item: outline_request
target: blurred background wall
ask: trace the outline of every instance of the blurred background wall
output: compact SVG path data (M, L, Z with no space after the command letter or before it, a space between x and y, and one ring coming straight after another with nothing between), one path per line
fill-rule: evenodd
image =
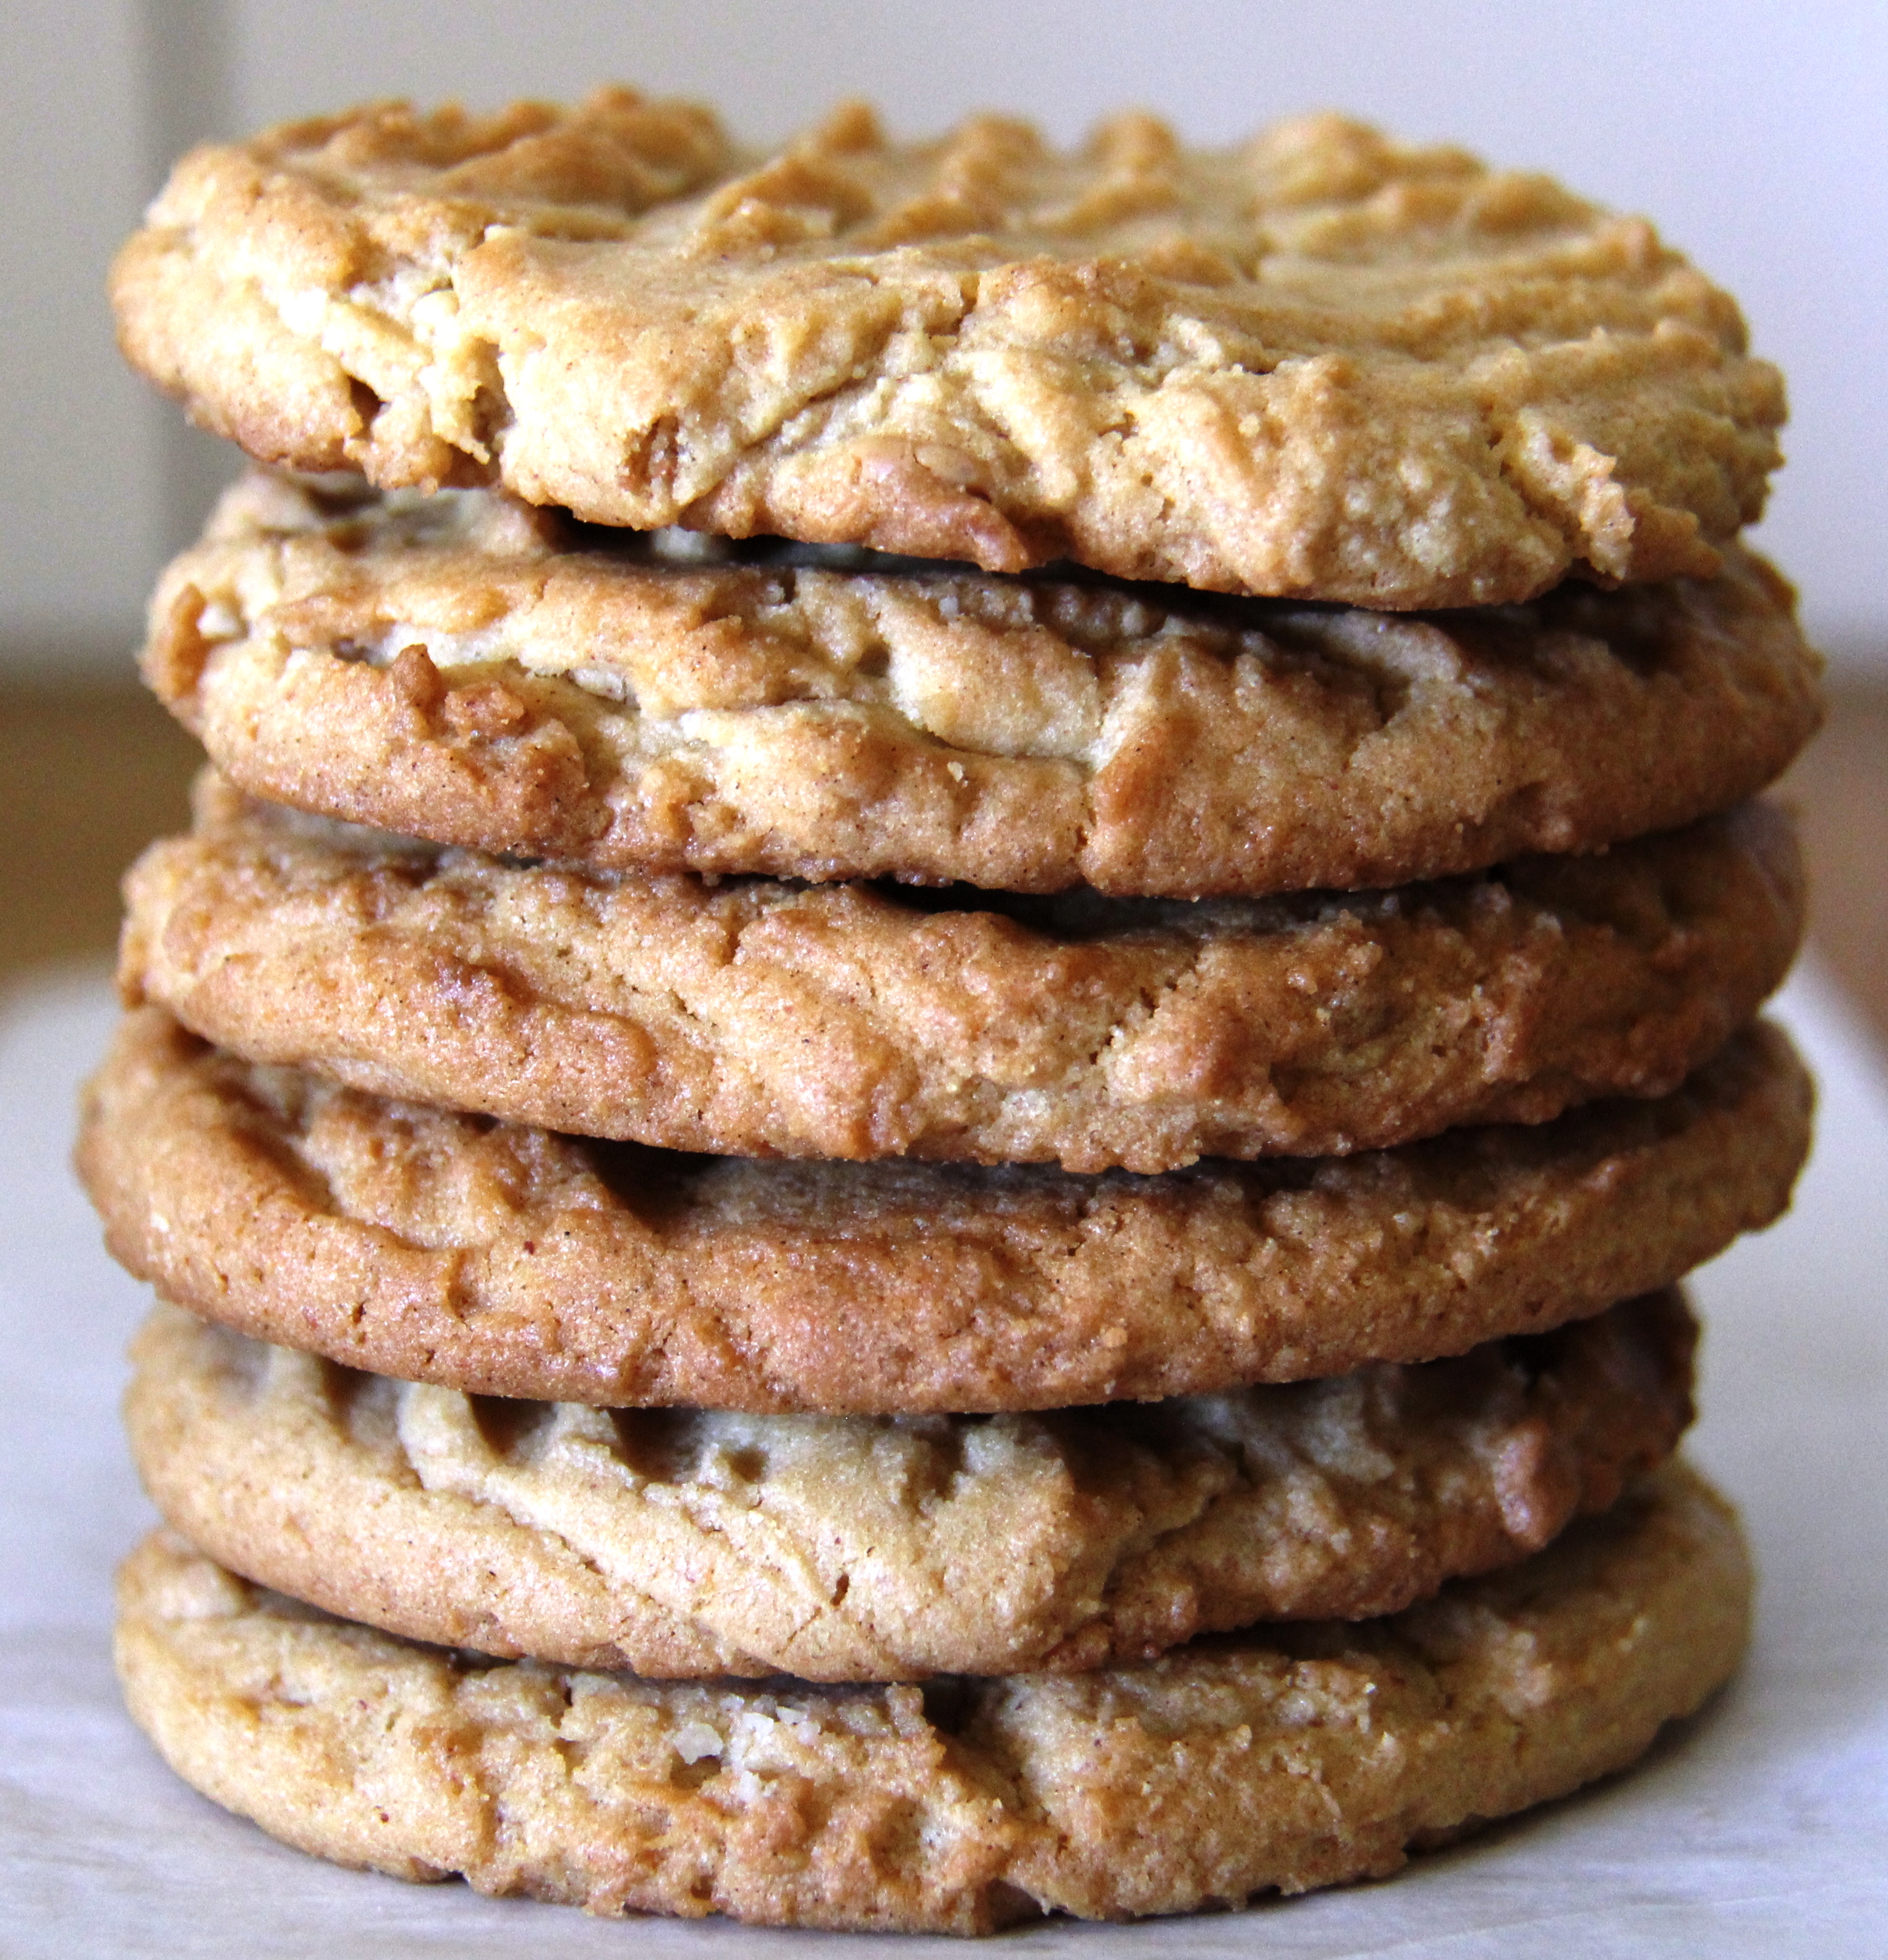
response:
M1148 104L1200 142L1226 142L1278 115L1326 104L1352 109L1415 138L1453 138L1501 161L1545 168L1612 205L1642 209L1743 301L1758 348L1782 363L1791 383L1791 464L1777 486L1762 540L1800 584L1812 630L1854 672L1888 668L1888 8L1880 0L1804 0L1788 8L1745 0L1565 0L1550 8L1463 1L1329 0L1312 8L1256 1L958 0L947 10L866 0L11 0L0 77L0 381L8 440L0 450L0 679L121 667L155 565L192 531L230 460L119 371L100 293L106 261L177 152L195 139L389 93L492 104L522 92L568 95L605 76L712 98L747 136L778 137L848 92L875 97L902 132L929 132L975 106L1025 109L1066 141L1110 107Z

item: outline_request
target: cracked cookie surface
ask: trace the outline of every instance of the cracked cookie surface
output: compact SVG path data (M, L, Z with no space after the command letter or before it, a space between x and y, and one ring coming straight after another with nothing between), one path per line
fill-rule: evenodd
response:
M1692 1712L1734 1668L1748 1636L1751 1573L1730 1508L1683 1465L1670 1465L1517 1567L1450 1585L1437 1598L1383 1621L1275 1626L1202 1640L1136 1667L887 1687L654 1682L527 1662L486 1662L342 1622L243 1583L166 1533L145 1542L121 1573L116 1656L130 1710L175 1771L204 1793L302 1850L415 1880L461 1874L485 1892L526 1892L606 1912L721 1913L762 1923L975 1933L1049 1911L1099 1918L1183 1911L1395 1871L1414 1845L1560 1795L1635 1759L1666 1720Z
M253 1059L314 1068L354 1086L584 1134L697 1151L858 1160L892 1156L1156 1172L1211 1156L1322 1155L1395 1144L1471 1122L1536 1121L1606 1093L1663 1094L1717 1048L1781 979L1802 930L1801 869L1789 819L1762 803L1587 858L1530 858L1482 874L1374 894L1185 902L1110 899L1084 891L1030 899L980 892L575 871L439 850L247 801L208 777L194 833L152 846L129 876L119 975L127 1001L161 1003L196 1031Z
M1808 1146L1810 1085L1780 1031L1750 1029L1666 1099L1599 1105L1538 1127L1463 1131L1392 1151L1325 1160L1212 1161L1157 1177L1079 1177L1043 1168L712 1160L573 1138L371 1096L211 1050L154 1008L131 1014L85 1095L78 1163L116 1256L165 1295L247 1333L368 1370L491 1395L591 1403L887 1414L1052 1408L1341 1373L1377 1358L1416 1362L1597 1312L1613 1300L1662 1287L1781 1211Z
M1631 1478L1664 1460L1689 1422L1695 1322L1675 1291L1621 1305L1546 1335L1486 1344L1453 1360L1163 1402L992 1418L746 1415L699 1408L634 1411L486 1398L358 1373L288 1349L268 1348L162 1305L138 1335L125 1414L140 1476L168 1522L195 1545L243 1575L346 1617L436 1643L669 1678L788 1674L828 1682L1081 1669L1153 1656L1196 1636L1267 1619L1364 1618L1400 1610L1451 1578L1509 1564L1546 1545L1577 1515L1606 1509Z
M259 458L317 470L357 468L385 486L491 482L597 522L851 542L1009 571L1065 558L1126 578L1400 608L1525 600L1578 569L1629 581L1716 571L1718 546L1759 513L1784 405L1776 371L1750 358L1736 306L1638 219L1609 215L1538 176L1490 170L1456 149L1408 148L1335 116L1281 123L1235 149L1189 152L1146 115L1116 117L1078 152L1055 153L1026 124L979 116L928 144L896 145L855 105L767 158L739 151L705 111L605 89L571 110L524 103L487 117L389 105L286 126L185 158L113 269L119 340L133 364Z
M1411 617L1051 575L1012 578L852 553L603 531L485 490L393 497L256 474L229 492L202 541L172 564L153 599L145 676L232 780L256 796L457 845L617 868L957 881L1019 892L1086 885L1120 895L1180 896L1389 885L1472 869L1527 851L1584 851L1729 807L1772 780L1816 727L1818 661L1796 630L1788 591L1761 561L1733 549L1722 576L1603 592L1576 581L1529 606Z

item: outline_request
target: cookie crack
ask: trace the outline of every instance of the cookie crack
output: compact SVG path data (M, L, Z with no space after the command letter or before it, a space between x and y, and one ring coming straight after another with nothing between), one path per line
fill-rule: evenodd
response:
M1533 581L1527 589L1504 595L1508 603L1526 603L1553 588L1572 568L1584 567L1604 586L1616 581L1597 562L1590 526L1563 501L1553 496L1519 466L1514 451L1522 437L1512 423L1504 424L1501 411L1486 399L1480 404L1496 480L1507 487L1529 516L1555 533L1562 562ZM1637 515L1627 495L1613 480L1619 458L1593 449L1591 445L1573 438L1576 447L1586 449L1605 466L1599 474L1616 499L1625 532L1621 544L1627 558L1631 556L1629 542L1637 530Z

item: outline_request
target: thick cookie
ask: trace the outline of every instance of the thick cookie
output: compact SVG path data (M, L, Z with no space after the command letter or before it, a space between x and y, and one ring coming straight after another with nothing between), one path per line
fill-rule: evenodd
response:
M154 599L145 673L231 780L256 796L449 844L603 867L966 883L1011 891L1052 891L1079 882L1116 895L1183 896L1389 885L1482 867L1523 851L1584 851L1730 807L1777 775L1817 723L1816 660L1795 628L1788 591L1762 562L1733 549L1722 577L1603 592L1575 581L1530 606L1415 618L1049 577L1012 579L884 559L837 568L817 547L755 547L705 564L689 534L604 532L481 490L385 499L255 476L231 489L203 541L169 568Z
M1562 1794L1640 1755L1664 1721L1694 1710L1734 1669L1747 1637L1751 1575L1729 1508L1688 1471L1673 1465L1528 1561L1383 1621L1275 1627L1200 1642L1141 1666L1078 1674L823 1690L796 1682L661 1684L530 1662L486 1662L352 1625L244 1583L166 1534L145 1542L122 1573L117 1659L131 1712L174 1768L203 1792L303 1850L415 1880L462 1873L481 1890L568 1901L597 1912L723 1913L759 1923L976 1932L1048 1910L1097 1917L1182 1911L1394 1871L1412 1846Z
M132 363L259 457L320 471L357 467L384 487L489 482L607 523L852 542L1009 571L1065 558L1123 577L1399 608L1524 600L1581 568L1616 581L1713 574L1719 545L1759 512L1785 406L1776 371L1749 358L1737 307L1638 219L1609 216L1539 177L1491 170L1455 149L1410 149L1332 116L1283 123L1235 150L1191 154L1144 114L1107 123L1080 153L1056 154L1027 125L978 117L929 145L892 146L863 107L846 108L769 159L734 151L705 112L610 90L568 111L527 103L487 117L385 104L191 153L119 258L112 280L122 344Z
M1157 1172L1212 1155L1323 1154L1392 1144L1466 1122L1543 1120L1592 1096L1664 1093L1715 1049L1782 978L1802 929L1801 869L1788 819L1761 804L1589 858L1530 858L1479 876L1357 897L1185 902L1104 899L1086 891L1033 899L845 885L817 887L517 866L250 804L210 778L194 834L152 846L129 875L119 975L128 1001L162 1003L193 1029L253 1059L315 1068L353 1086L561 1129L689 1150L857 1160L893 1156Z
M1213 1162L1156 1178L893 1163L854 1165L705 1159L578 1140L377 1098L210 1051L155 1009L129 1016L85 1099L78 1160L116 1257L170 1297L247 1333L372 1371L487 1394L614 1405L688 1404L756 1412L892 1414L1051 1408L1342 1373L1371 1360L1419 1361L1597 1312L1612 1300L1664 1285L1781 1211L1809 1144L1810 1085L1780 1032L1762 1027L1740 1036L1679 1091L1659 1101L1605 1103L1536 1128L1463 1131L1392 1151L1320 1161Z
M241 1575L387 1631L447 1645L660 1676L794 1675L826 1682L1081 1669L1151 1657L1197 1634L1275 1618L1362 1618L1399 1610L1452 1577L1508 1564L1547 1544L1575 1515L1610 1506L1630 1477L1664 1460L1689 1421L1695 1325L1679 1295L1667 1291L1539 1336L1486 1344L1457 1359L1202 1397L1032 1415L869 1418L496 1402L353 1372L160 1308L138 1336L126 1417L140 1475L171 1526Z

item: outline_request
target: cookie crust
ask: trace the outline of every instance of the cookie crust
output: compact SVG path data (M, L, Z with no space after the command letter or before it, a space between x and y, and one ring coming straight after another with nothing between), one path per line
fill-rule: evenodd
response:
M705 111L604 89L571 110L523 103L487 117L385 104L196 150L181 162L112 275L120 341L132 364L259 458L316 470L357 468L385 487L491 482L600 523L850 542L1011 571L1065 558L1125 578L1399 608L1525 600L1578 568L1629 581L1714 573L1718 546L1759 513L1785 406L1776 371L1750 358L1736 306L1638 219L1608 215L1540 177L1489 170L1457 150L1410 148L1332 116L1281 123L1233 151L1190 153L1145 114L1104 123L1082 151L1057 154L1027 125L979 116L926 145L895 146L855 104L767 158L738 151Z
M1801 868L1788 819L1762 804L1590 858L1530 858L1484 875L1380 894L1174 903L1069 894L1028 900L961 891L934 899L893 889L570 871L445 851L247 803L212 778L192 835L154 845L129 874L119 975L127 1001L161 1003L196 1031L254 1059L312 1068L354 1086L575 1132L689 1150L854 1160L888 1157L1158 1172L1209 1155L1325 1154L1393 1144L1463 1123L1541 1120L1606 1093L1662 1094L1712 1052L1781 981L1802 930Z
M579 1903L594 1912L721 1913L763 1923L976 1933L1046 1910L1099 1918L1183 1911L1395 1871L1412 1846L1561 1795L1641 1755L1664 1721L1693 1711L1731 1672L1747 1639L1751 1575L1730 1509L1695 1475L1675 1465L1516 1568L1452 1586L1436 1599L1385 1621L1277 1628L1200 1643L1135 1668L957 1682L942 1689L656 1683L522 1662L484 1664L346 1624L246 1585L167 1534L146 1541L122 1573L116 1657L131 1712L176 1771L208 1795L302 1850L415 1880L463 1873L478 1889Z
M1371 1360L1419 1361L1597 1312L1613 1300L1663 1286L1781 1211L1809 1144L1810 1081L1778 1030L1748 1030L1667 1099L1604 1104L1537 1128L1462 1131L1393 1151L1311 1163L1211 1163L1157 1178L893 1163L856 1166L696 1159L581 1141L376 1098L215 1052L151 1008L129 1016L85 1096L78 1161L116 1257L167 1296L260 1340L301 1348L355 1368L486 1394L565 1402L877 1414L1020 1410L1201 1392L1346 1372Z
M1487 1344L1455 1360L1166 1402L992 1418L753 1416L696 1409L631 1411L473 1398L342 1370L288 1349L266 1348L161 1305L138 1336L125 1414L141 1477L169 1522L193 1545L244 1576L349 1618L431 1643L663 1677L791 1675L826 1682L1081 1669L1153 1656L1196 1635L1271 1619L1365 1618L1400 1610L1453 1577L1498 1567L1539 1550L1577 1515L1609 1507L1631 1477L1664 1460L1689 1422L1695 1323L1676 1293L1662 1293L1541 1336Z
M1051 891L1080 883L1117 895L1186 896L1385 886L1480 868L1524 851L1585 851L1730 807L1777 775L1817 724L1817 660L1795 628L1789 591L1762 561L1732 548L1721 578L1603 592L1576 581L1527 606L1412 618L1278 602L1199 600L1173 588L985 574L881 558L842 568L778 546L696 562L665 540L582 527L490 491L384 498L255 474L228 492L205 539L167 569L152 603L145 676L231 780L255 796L447 844L610 867L969 883L998 890Z

